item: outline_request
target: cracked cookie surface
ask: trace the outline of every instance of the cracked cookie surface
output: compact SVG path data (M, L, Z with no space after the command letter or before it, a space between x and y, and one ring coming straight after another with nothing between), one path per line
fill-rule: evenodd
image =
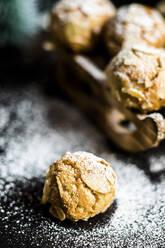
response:
M165 43L165 22L163 17L156 9L150 8L140 4L129 4L131 5L121 7L117 12L116 16L111 19L107 24L105 30L105 39L106 45L110 54L114 55L118 53L121 49L138 43L142 43L145 45L154 47L158 48L162 47Z
M60 0L54 7L51 13L50 20L49 28L52 36L59 40L61 43L75 52L81 52L86 51L92 49L95 44L96 43L104 25L108 20L114 16L116 12L115 8L111 2L107 0L65 0Z
M46 179L43 192L42 203L51 203L50 213L61 220L63 220L66 218L76 221L81 219L85 220L98 214L105 211L109 207L112 202L115 195L116 185L116 175L112 169L111 165L104 160L90 153L84 152L77 152L72 154L68 152L63 155L61 159L57 160L50 168L47 173Z
M107 67L106 72L110 87L113 95L127 107L135 108L140 110L142 112L147 112L159 110L163 106L165 106L165 86L164 82L165 78L165 49L158 49L137 45L128 49L124 49L115 57L113 59Z

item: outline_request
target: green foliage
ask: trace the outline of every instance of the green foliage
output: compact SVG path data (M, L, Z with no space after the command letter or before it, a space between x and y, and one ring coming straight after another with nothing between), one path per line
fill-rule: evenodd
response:
M0 0L0 45L3 45L7 43L11 44L20 45L24 44L24 43L36 33L39 27L39 21L40 19L39 14L37 11L37 6L35 0Z

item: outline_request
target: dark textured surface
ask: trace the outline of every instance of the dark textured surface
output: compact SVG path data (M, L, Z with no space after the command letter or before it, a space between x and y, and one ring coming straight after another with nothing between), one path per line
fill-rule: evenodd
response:
M52 97L48 96L39 85L25 83L21 76L21 74L18 79L15 74L6 77L15 81L12 83L5 84L6 79L4 74L1 87L0 106L0 226L0 248L17 247L93 247L165 247L165 184L164 180L165 170L165 154L164 156L165 145L164 141L158 148L148 152L134 155L124 153L114 147L111 143L106 141L105 137L89 122L85 118L72 104L54 96ZM60 222L53 218L48 212L48 207L40 204L44 179L48 166L63 153L68 150L73 151L83 150L92 152L106 159L111 162L118 177L118 189L116 199L113 204L107 212L85 222L73 223L69 221Z

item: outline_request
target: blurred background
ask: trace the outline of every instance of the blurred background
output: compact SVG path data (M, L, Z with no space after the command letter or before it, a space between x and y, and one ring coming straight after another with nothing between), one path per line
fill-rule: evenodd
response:
M0 52L1 58L0 62L1 70L1 80L0 84L4 84L12 78L12 84L14 81L16 76L20 77L23 74L26 81L26 77L32 77L32 79L39 79L43 77L43 74L47 74L47 77L52 68L52 62L50 59L49 54L45 54L41 48L42 44L41 43L44 36L41 24L44 15L49 11L50 11L53 5L58 0L28 0L30 1L22 0L8 0L6 3L6 0L1 0L0 5L0 11L1 15L0 22ZM117 6L130 3L135 1L126 1L114 1L114 4ZM141 2L154 6L158 1L136 1ZM3 80L4 76L7 78ZM53 62L53 68L55 63ZM20 68L18 72L18 67Z

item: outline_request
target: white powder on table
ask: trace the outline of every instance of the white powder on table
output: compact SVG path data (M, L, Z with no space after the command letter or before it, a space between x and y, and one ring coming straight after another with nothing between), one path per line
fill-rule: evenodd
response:
M103 135L78 112L72 105L61 100L45 97L36 86L29 86L20 93L14 91L3 95L5 100L9 104L4 104L3 97L0 101L0 111L1 115L0 126L0 220L0 236L5 239L9 247L15 246L22 247L96 247L150 247L157 248L165 246L164 228L165 226L165 202L164 191L165 185L163 171L154 172L150 171L149 162L153 166L157 160L161 165L164 160L163 150L165 143L158 149L152 152L152 156L149 152L139 155L134 155L124 154L110 146L106 142ZM66 151L74 152L80 150L91 152L103 158L111 163L118 177L118 186L116 200L107 212L89 220L88 222L81 222L73 223L69 221L60 222L52 217L48 212L48 207L42 206L40 202L45 175L50 164L61 156Z

